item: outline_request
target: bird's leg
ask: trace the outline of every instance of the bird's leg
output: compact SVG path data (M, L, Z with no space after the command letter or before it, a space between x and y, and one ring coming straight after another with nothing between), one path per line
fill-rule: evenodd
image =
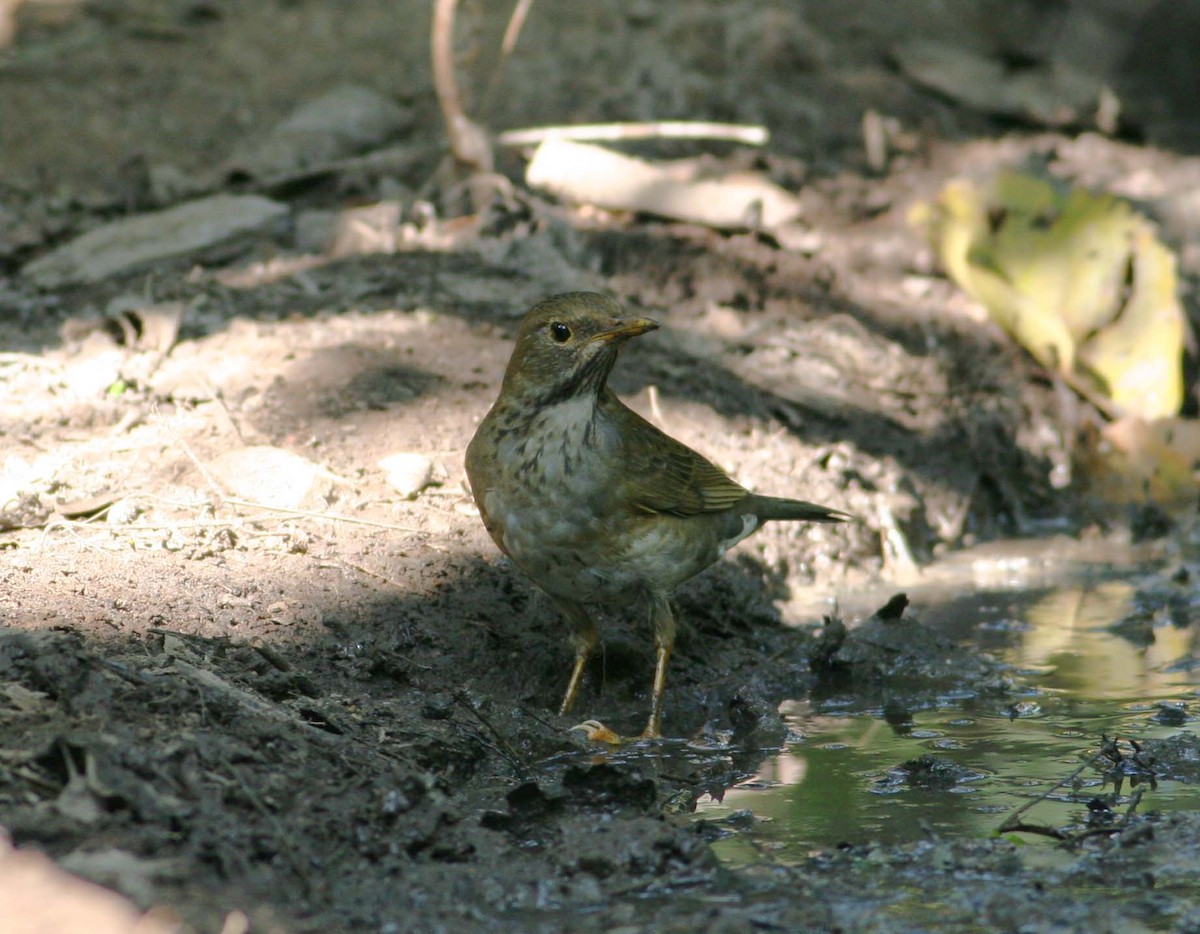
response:
M569 713L577 698L588 659L598 639L596 628L590 615L582 605L560 600L554 600L571 628L576 654L574 666L559 713L564 716Z
M641 737L643 739L655 739L660 737L667 668L675 642L676 624L668 599L663 595L654 595L651 610L651 620L653 624L655 636L655 670L651 702L651 711L648 723Z

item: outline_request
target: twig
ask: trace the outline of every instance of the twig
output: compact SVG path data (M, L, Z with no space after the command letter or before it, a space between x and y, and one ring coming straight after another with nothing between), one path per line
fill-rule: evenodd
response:
M446 126L452 154L458 162L483 171L492 170L492 155L490 145L483 130L466 116L462 103L462 96L455 72L453 49L454 22L457 0L434 0L434 12L431 39L431 60L434 86Z
M1048 827L1043 825L1027 824L1018 820L1012 824L1007 822L997 830L1001 833L1025 833L1049 837L1056 840L1063 841L1071 839L1068 835L1052 827Z
M212 383L206 380L204 385L208 392L210 399L216 406L226 424L226 428L232 431L240 444L245 444L245 440L241 430L227 404L220 389Z
M212 493L219 500L224 498L225 492L220 485L210 473L182 436L171 424L168 419L161 419L161 423L167 432L180 447L188 458L193 464ZM151 415L159 417L157 402L151 408Z
M496 138L499 144L509 146L527 146L550 140L568 139L573 141L590 140L699 139L728 140L756 146L764 145L769 139L768 129L760 125L746 125L693 121L654 121L648 122L566 125L516 129L503 132Z
M40 554L45 548L46 543L51 533L57 529L65 530L76 540L81 547L99 552L101 550L94 542L94 535L91 540L86 539L75 530L87 524L52 514L42 527L35 552Z
M272 721L301 729L309 738L322 745L339 749L343 744L335 736L301 719L247 691L231 684L213 672L176 658L174 662L175 670L198 685L215 691L230 700L245 711Z
M455 149L454 129L459 119L463 118L461 95L455 72L453 57L453 34L455 10L458 0L434 0L434 12L431 37L431 62L433 78L438 102L450 136L451 148Z
M480 106L480 114L485 116L489 113L496 94L501 84L504 71L509 58L514 50L521 31L523 27L533 0L517 0L502 39L499 59L490 78Z
M1104 754L1101 749L1095 753L1069 775L1062 779L1038 796L1009 814L997 829L997 833L1018 832L1037 833L1061 839L1066 839L1062 833L1051 828L1025 824L1019 820L1023 814L1036 805L1044 801L1057 789L1072 782L1087 769L1092 767Z
M275 649L259 637L250 640L250 647L259 654L278 671L286 673L292 671L294 667Z
M482 726L493 736L498 744L498 750L504 758L508 759L522 777L526 778L530 775L532 770L528 761L521 756L504 735L499 732L469 701L460 689L453 694L455 701L477 719Z
M228 498L222 498L222 504L245 508L261 509L265 511L302 518L307 518L360 525L388 530L420 534L424 531L418 528L396 525L396 524L342 515L279 507L243 500Z
M312 880L307 868L299 856L299 848L275 813L270 810L245 779L238 768L231 765L228 770L240 786L243 793L252 806L271 827L278 845L279 855L285 860L300 883L306 896L312 893Z
M405 589L403 584L385 575L355 563L343 560L331 562L319 566L327 567L348 568L356 571L386 584L400 590Z
M256 523L270 518L270 514L277 514L367 526L392 531L421 534L424 530L418 528L344 515L280 507L222 496L218 492L219 505L228 505L243 509L261 510L263 514L251 515L239 515L232 518L248 523ZM132 522L127 525L109 527L113 530L124 528L132 530L174 528L202 528L211 526L228 525L230 520L217 519L208 520L183 520L177 523L166 523L155 525L140 525ZM122 498L146 499L155 504L184 509L198 509L205 503L171 500L146 492L134 491ZM84 525L93 520L71 524ZM107 508L96 513L98 518Z
M109 537L120 535L130 536L145 532L191 530L226 527L243 524L256 524L272 518L272 514L360 525L389 531L422 534L424 530L413 527L342 515L276 507L241 500L223 499L222 505L262 510L261 514L204 520L191 520L146 524L135 522L119 525L103 523L104 510L84 521L69 520L59 516L51 516L42 529L39 549L44 547L45 540L53 530L62 529L72 532L85 528L103 531ZM75 535L82 546L96 548L91 542ZM425 546L435 550L444 550L428 541Z
M515 48L518 37L522 29L533 0L517 0L502 40L501 49L502 61L506 60Z
M1061 379L1064 384L1086 402L1092 404L1108 421L1118 421L1126 412L1115 402L1105 398L1098 392L1089 387L1077 374L1055 369L1044 368L1051 381L1056 378Z
M1124 829L1129 825L1133 818L1136 810L1140 805L1144 792L1144 788L1138 788L1133 793L1129 804L1124 814L1120 825L1120 829Z

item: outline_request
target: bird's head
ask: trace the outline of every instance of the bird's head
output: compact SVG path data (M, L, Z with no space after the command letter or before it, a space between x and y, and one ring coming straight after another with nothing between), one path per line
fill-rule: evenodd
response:
M547 298L532 308L524 317L504 379L503 393L536 400L548 404L585 393L596 394L602 389L615 361L619 347L628 339L659 327L658 323L650 319L626 315L616 300L600 294L587 292L570 292Z

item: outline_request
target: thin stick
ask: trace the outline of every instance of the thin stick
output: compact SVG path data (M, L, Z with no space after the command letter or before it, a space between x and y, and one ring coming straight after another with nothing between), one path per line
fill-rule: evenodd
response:
M239 515L225 519L219 518L208 520L186 520L149 524L131 523L119 525L99 525L100 521L111 507L104 508L85 521L71 520L53 515L44 528L43 533L55 528L77 529L81 528L100 529L112 533L212 528L229 526L235 522L256 523L269 519L272 514L359 525L392 531L422 534L425 530L413 527L349 516L272 506L254 502L221 497L220 505L262 510L262 514L249 516ZM124 498L139 498L148 494L133 493ZM186 504L180 504L182 508L187 508Z
M458 0L434 0L434 12L431 39L431 63L435 90L441 111L450 136L451 148L455 151L455 127L464 117L460 92L453 62L453 35L455 11Z
M531 766L520 754L503 734L493 726L491 722L480 713L460 689L453 694L454 700L477 720L495 739L497 743L497 750L503 758L508 759L510 763L523 778L528 777L531 773Z
M337 567L348 568L368 576L395 588L400 590L404 590L404 585L397 581L380 573L349 561L341 561L333 563L328 563L320 566L329 567Z
M171 425L170 421L159 416L157 404L154 404L151 409L151 414L158 419L171 437L180 447L199 473L213 495L220 501L224 500L226 494L221 486L210 473L179 432Z
M223 498L221 502L226 505L248 508L260 509L265 511L298 517L354 524L382 529L420 534L425 530L383 522L341 515L315 512L311 511L272 506L254 502L228 498Z
M273 647L268 644L260 637L256 637L250 641L250 647L257 652L276 669L281 672L289 672L293 670L293 666Z
M479 109L482 120L489 113L496 94L501 84L504 71L508 60L514 50L520 33L523 27L533 0L517 0L502 39L499 59L491 75Z
M501 49L502 59L506 59L513 52L519 35L522 29L533 0L518 0L515 6L502 40Z
M343 742L337 736L295 716L285 709L269 702L248 690L235 686L210 670L193 665L175 657L173 665L176 672L201 687L209 689L226 698L244 711L275 723L294 727L316 742L327 747L340 747Z
M745 125L692 121L658 121L654 122L565 125L507 130L497 137L497 143L508 146L523 146L537 144L550 139L587 140L701 139L728 140L756 146L764 145L769 139L769 131L761 125Z
M454 22L457 0L434 0L434 14L431 38L431 62L435 89L446 126L452 154L459 163L490 172L492 155L486 133L468 118L463 107L461 91L456 77L453 53Z
M226 767L240 786L243 793L251 805L270 826L273 832L278 852L288 865L299 882L305 895L310 895L313 889L312 880L307 867L298 854L298 847L283 823L274 812L270 810L248 783L238 768L230 765Z
M1019 819L1028 810L1045 800L1057 789L1073 781L1085 770L1093 766L1103 755L1103 751L1098 751L1069 775L1059 781L1040 795L1009 814L997 829L999 833L1014 831L1041 833L1061 838L1061 834L1048 828L1036 828L1032 826L1023 824Z

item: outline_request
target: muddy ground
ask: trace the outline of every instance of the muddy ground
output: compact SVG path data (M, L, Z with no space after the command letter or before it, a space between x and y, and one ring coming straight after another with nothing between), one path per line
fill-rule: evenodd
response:
M1049 861L1007 841L919 841L888 849L854 839L799 866L734 872L718 865L707 842L731 829L690 821L695 799L737 783L786 738L777 703L815 693L913 704L946 690L973 691L1002 709L1022 687L1016 675L943 642L896 609L844 631L832 602L976 541L1041 532L1141 538L1172 534L1172 522L1152 507L1112 509L1089 499L1071 467L1072 436L1086 413L940 277L904 213L953 175L1036 160L1062 177L1139 198L1179 253L1186 297L1200 268L1193 56L1173 53L1198 4L1108 0L950 12L943 4L590 3L586 12L537 3L485 116L490 128L672 117L766 123L773 140L756 154L721 144L641 144L637 152L759 168L802 198L801 241L567 208L524 188L517 152L499 155L512 189L463 219L429 72L427 2L35 2L0 8L16 29L0 60L0 530L0 819L13 844L120 892L159 923L198 931L463 930L1103 930L1200 926L1190 902L1200 824L1195 815L1136 818L1082 838ZM576 718L555 716L572 656L555 610L497 556L465 489L461 453L495 394L520 313L540 297L571 288L605 288L666 325L624 352L613 383L633 406L758 490L799 495L860 517L842 528L767 528L677 595L684 628L671 670L663 744L606 751L567 729L588 716L634 732L645 716L652 652L641 620L610 619ZM84 282L40 282L26 265L100 223L218 192L266 194L288 208L281 221L199 251ZM1060 126L929 90L898 69L896 47L916 35L982 51L1020 71L1055 58L1113 87L1125 109L1106 137L1083 110ZM376 90L400 107L389 160L267 180L232 168L238 154L300 105L347 81ZM422 197L432 204L396 243L329 255L313 248L312 231L339 209ZM458 29L461 72L474 113L508 12L464 2ZM378 464L397 452L425 457L429 471L409 497ZM885 164L868 164L861 130L868 108L891 120ZM182 302L178 339L146 350L147 322ZM0 931L24 929L0 905Z

